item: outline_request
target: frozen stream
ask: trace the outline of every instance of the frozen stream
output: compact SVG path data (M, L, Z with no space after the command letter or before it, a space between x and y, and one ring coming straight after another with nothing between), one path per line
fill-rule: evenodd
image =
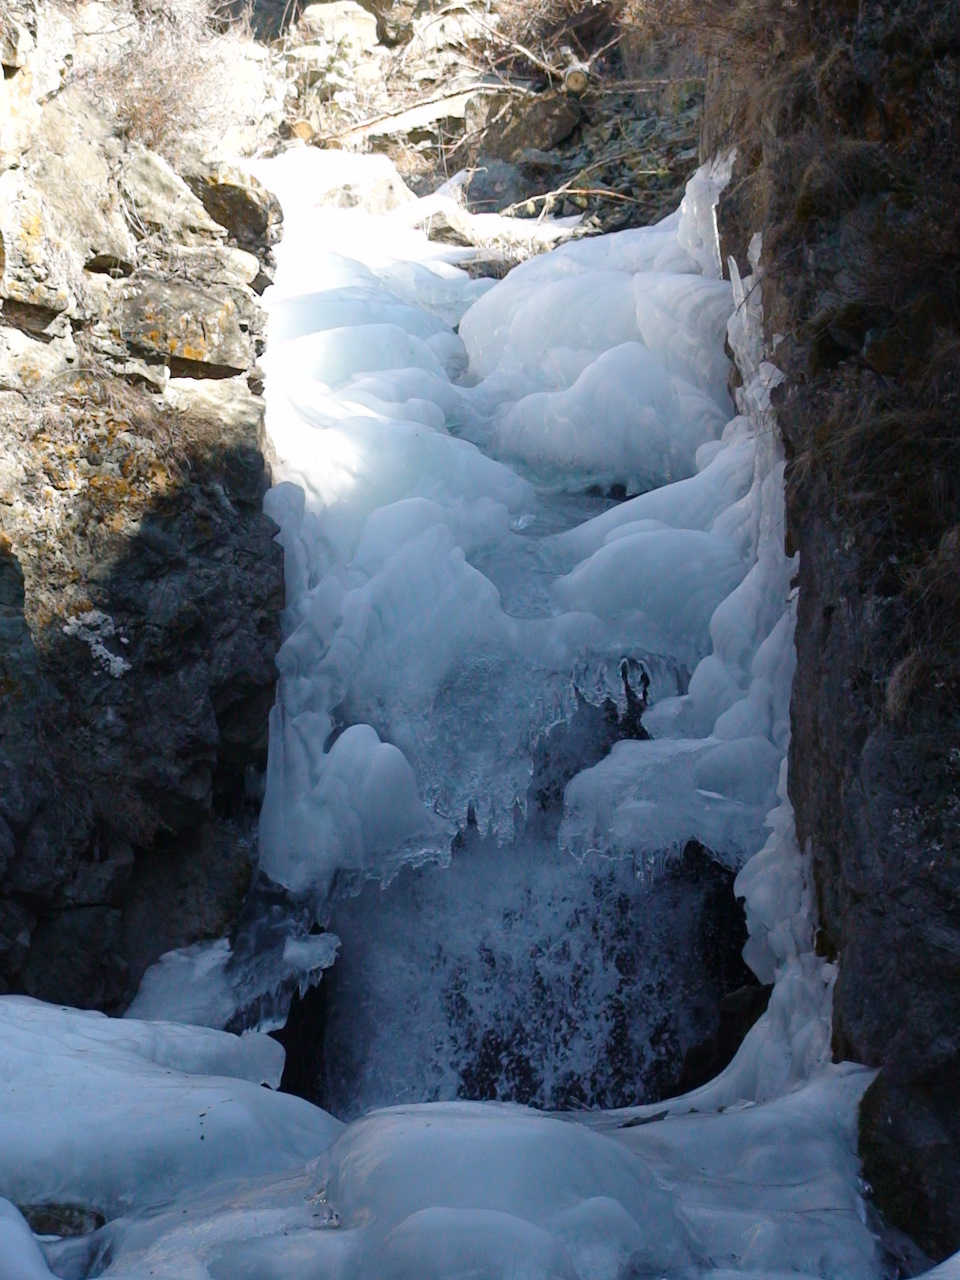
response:
M384 200L384 162L302 148L257 170L286 212L277 283L269 295L268 428L277 455L269 506L286 552L287 606L260 839L261 868L274 884L231 946L226 940L171 954L151 971L125 1020L0 998L0 1280L106 1275L116 1280L869 1280L882 1275L881 1250L867 1225L855 1160L856 1107L871 1073L829 1061L831 968L813 955L810 893L785 791L795 566L784 554L782 464L768 390L780 375L761 356L757 294L721 278L714 215L720 168L701 170L679 212L654 228L570 243L516 267L503 281L471 280L461 250L431 243L414 226L429 203ZM646 1106L613 1106L656 1094L658 1017L690 1044L706 1029L696 998L707 980L683 942L703 901L675 858L692 840L738 874L752 971L775 991L731 1065L715 1081L683 1097ZM301 1099L277 1093L283 1050L261 1031L281 1021L291 984L329 988L326 1099L348 1124ZM54 1202L96 1210L106 1225L73 1239L39 1241L14 1207ZM559 1116L472 1096L594 1108ZM629 1000L617 984L625 963L648 984ZM745 384L729 399L728 335ZM496 1031L483 1074L475 1041Z

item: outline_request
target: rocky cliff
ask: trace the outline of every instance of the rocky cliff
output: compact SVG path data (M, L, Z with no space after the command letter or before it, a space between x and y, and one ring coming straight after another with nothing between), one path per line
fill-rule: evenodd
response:
M267 280L280 217L275 200L229 164L200 130L168 160L110 102L109 79L142 59L144 17L123 4L0 6L0 543L0 989L82 1006L123 1008L146 966L167 949L227 931L248 885L283 599L282 555L260 503L267 482L258 360L264 340L259 294ZM233 111L254 138L264 113ZM241 60L245 56L231 43L219 52Z
M960 716L956 627L960 597L957 393L960 388L960 141L958 137L960 12L956 4L878 1L827 6L812 1L796 6L718 6L709 47L715 66L705 111L707 148L738 146L736 178L720 214L726 248L743 262L751 234L763 232L763 298L772 358L787 374L777 407L788 451L788 536L800 554L796 676L793 693L790 786L801 841L813 852L823 953L840 958L834 1006L834 1054L880 1068L861 1112L861 1157L877 1206L936 1259L960 1248Z

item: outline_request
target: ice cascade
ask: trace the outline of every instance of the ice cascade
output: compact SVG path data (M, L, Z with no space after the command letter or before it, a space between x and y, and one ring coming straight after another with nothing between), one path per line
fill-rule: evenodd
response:
M759 240L751 246L751 277L722 280L714 207L729 164L706 166L691 181L682 210L653 228L572 241L523 263L497 284L461 269L470 252L428 242L407 205L374 215L359 197L383 181L383 159L297 148L259 166L285 207L285 235L269 304L268 399L277 484L267 499L286 553L287 599L261 836L262 868L277 891L236 939L169 955L149 975L130 1017L120 1020L0 997L0 1276L5 1280L106 1276L113 1280L649 1280L881 1280L882 1254L866 1220L855 1153L856 1107L871 1073L828 1060L832 968L814 955L809 869L797 844L786 789L795 564L783 551L783 465L769 395L781 375L764 357L758 298ZM609 702L642 718L649 739L627 738L567 783L559 836L568 858L630 859L641 870L696 838L738 872L750 930L747 960L774 995L730 1066L702 1090L652 1106L553 1116L515 1105L453 1101L379 1109L346 1126L315 1106L276 1091L283 1051L265 1035L220 1031L243 1009L296 983L334 962L336 940L307 930L326 902L371 880L387 883L412 864L447 860L456 830L475 825L508 856L525 824L537 745L581 707ZM96 1210L106 1223L77 1237L34 1237L21 1210L52 1203ZM727 335L743 378L729 422ZM340 209L335 194L349 183L358 205ZM625 502L583 496L621 486ZM276 905L301 903L294 925Z

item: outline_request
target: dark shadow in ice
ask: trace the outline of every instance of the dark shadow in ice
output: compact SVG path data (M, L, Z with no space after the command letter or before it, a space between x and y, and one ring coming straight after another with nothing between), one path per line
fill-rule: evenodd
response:
M732 874L692 843L653 880L628 861L574 860L550 842L527 836L504 848L473 831L461 840L449 867L405 868L386 891L371 882L358 896L337 903L332 924L344 942L341 959L296 1011L282 1038L292 1056L284 1086L305 1094L346 1119L372 1107L414 1101L462 1098L510 1100L548 1109L630 1105L673 1093L687 1052L717 1032L722 998L752 981L739 953L747 936L741 908L732 895Z

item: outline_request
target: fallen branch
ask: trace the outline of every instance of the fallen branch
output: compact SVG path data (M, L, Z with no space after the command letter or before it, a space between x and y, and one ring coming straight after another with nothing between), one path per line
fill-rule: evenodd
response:
M705 83L705 77L699 76L684 76L654 80L616 81L608 85L600 85L589 90L590 95L614 95L622 93L652 93L670 85L696 83Z
M454 101L467 94L480 93L497 93L502 91L502 86L477 83L466 85L453 91L448 90L442 93L426 98L416 99L404 105L359 122L343 132L340 136L347 137L370 130L383 123L400 118L408 113L419 109ZM530 92L514 86L513 91L519 93Z

